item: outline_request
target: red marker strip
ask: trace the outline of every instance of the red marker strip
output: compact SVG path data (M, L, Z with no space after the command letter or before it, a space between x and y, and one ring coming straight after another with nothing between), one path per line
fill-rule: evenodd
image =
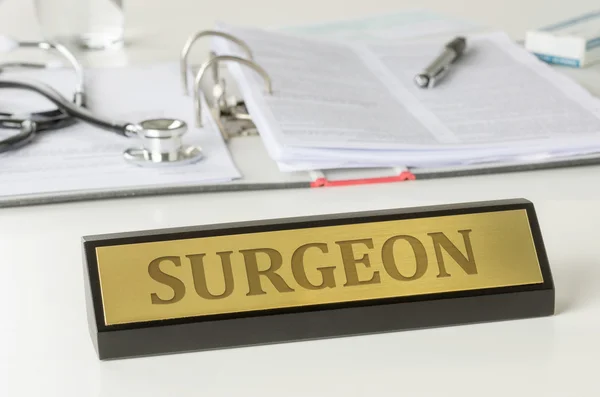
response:
M405 171L395 176L385 177L369 178L346 180L330 181L323 177L315 179L311 184L311 187L323 187L346 186L386 183L406 181L409 180L416 180L416 176L409 171Z

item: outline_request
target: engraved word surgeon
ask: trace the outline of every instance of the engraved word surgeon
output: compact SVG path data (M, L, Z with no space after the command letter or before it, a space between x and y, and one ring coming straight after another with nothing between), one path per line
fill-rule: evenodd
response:
M245 295L249 297L267 294L264 287L268 282L280 293L287 293L299 290L317 290L339 288L351 288L362 285L371 285L375 288L382 283L380 272L384 272L397 282L411 282L425 277L448 278L452 276L447 267L445 259L451 258L458 266L456 270L470 276L477 275L477 265L471 242L471 229L456 231L464 243L460 249L442 232L427 233L428 240L424 242L410 235L399 235L388 238L383 244L380 250L374 250L373 238L339 241L329 244L322 242L314 242L299 246L292 252L290 260L284 263L284 255L276 249L270 248L241 249L236 252L232 251L216 252L213 260L219 260L222 271L223 282L219 282L220 287L211 286L205 268L207 253L195 253L182 256L165 256L154 259L149 263L148 274L154 281L170 288L173 292L170 297L161 296L157 293L151 293L150 298L153 305L175 304L184 298L188 289L184 282L178 278L165 272L162 267L166 265L180 267L190 265L193 278L193 293L206 300L225 299L233 293L235 288L243 288ZM317 262L323 264L336 254L341 261L341 271L336 279L336 265L317 265L304 259L309 250L323 258ZM408 273L406 266L397 262L394 251L409 250L414 261ZM234 271L244 271L244 285L234 285ZM244 267L232 267L232 255L241 255ZM306 270L311 267L319 272L318 280L309 280ZM379 259L383 267L376 270L371 265L373 258ZM268 267L259 269L259 258L267 259ZM434 255L428 255L425 244L432 244ZM291 272L280 272L283 266L288 266ZM428 272L434 258L435 269ZM368 251L363 254L357 254L359 248L361 252Z

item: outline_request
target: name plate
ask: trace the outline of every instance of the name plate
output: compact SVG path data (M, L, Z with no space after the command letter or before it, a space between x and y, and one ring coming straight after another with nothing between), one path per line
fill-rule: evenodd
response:
M331 337L542 316L554 314L554 286L533 204L525 200L504 200L494 202L476 203L205 226L84 237L83 244L86 261L87 295L91 334L100 360Z

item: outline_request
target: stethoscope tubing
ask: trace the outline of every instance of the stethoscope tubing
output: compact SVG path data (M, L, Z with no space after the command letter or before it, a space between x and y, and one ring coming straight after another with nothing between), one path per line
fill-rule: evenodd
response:
M29 120L25 120L21 125L18 133L11 136L0 141L0 153L6 152L10 152L23 146L30 142L35 136L37 129L35 122Z
M0 88L22 89L36 92L55 104L57 107L70 116L79 119L97 127L117 133L124 136L130 136L131 123L127 123L108 120L93 114L85 107L79 106L63 97L57 90L46 84L37 81L27 80L8 79L0 78Z

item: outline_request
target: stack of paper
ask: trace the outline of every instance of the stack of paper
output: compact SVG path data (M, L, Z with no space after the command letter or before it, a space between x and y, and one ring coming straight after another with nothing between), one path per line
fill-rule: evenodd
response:
M228 67L238 84L247 106L270 154L283 171L367 167L439 167L491 162L508 163L600 151L600 101L579 86L512 42L503 32L467 36L468 50L437 87L430 90L419 89L413 82L414 76L433 60L453 37L359 42L337 41L303 37L290 34L220 25L222 29L244 40L252 48L255 61L267 71L273 82L273 94L266 93L263 80L251 69L231 62ZM212 44L217 53L245 56L243 51L231 42L218 38Z

